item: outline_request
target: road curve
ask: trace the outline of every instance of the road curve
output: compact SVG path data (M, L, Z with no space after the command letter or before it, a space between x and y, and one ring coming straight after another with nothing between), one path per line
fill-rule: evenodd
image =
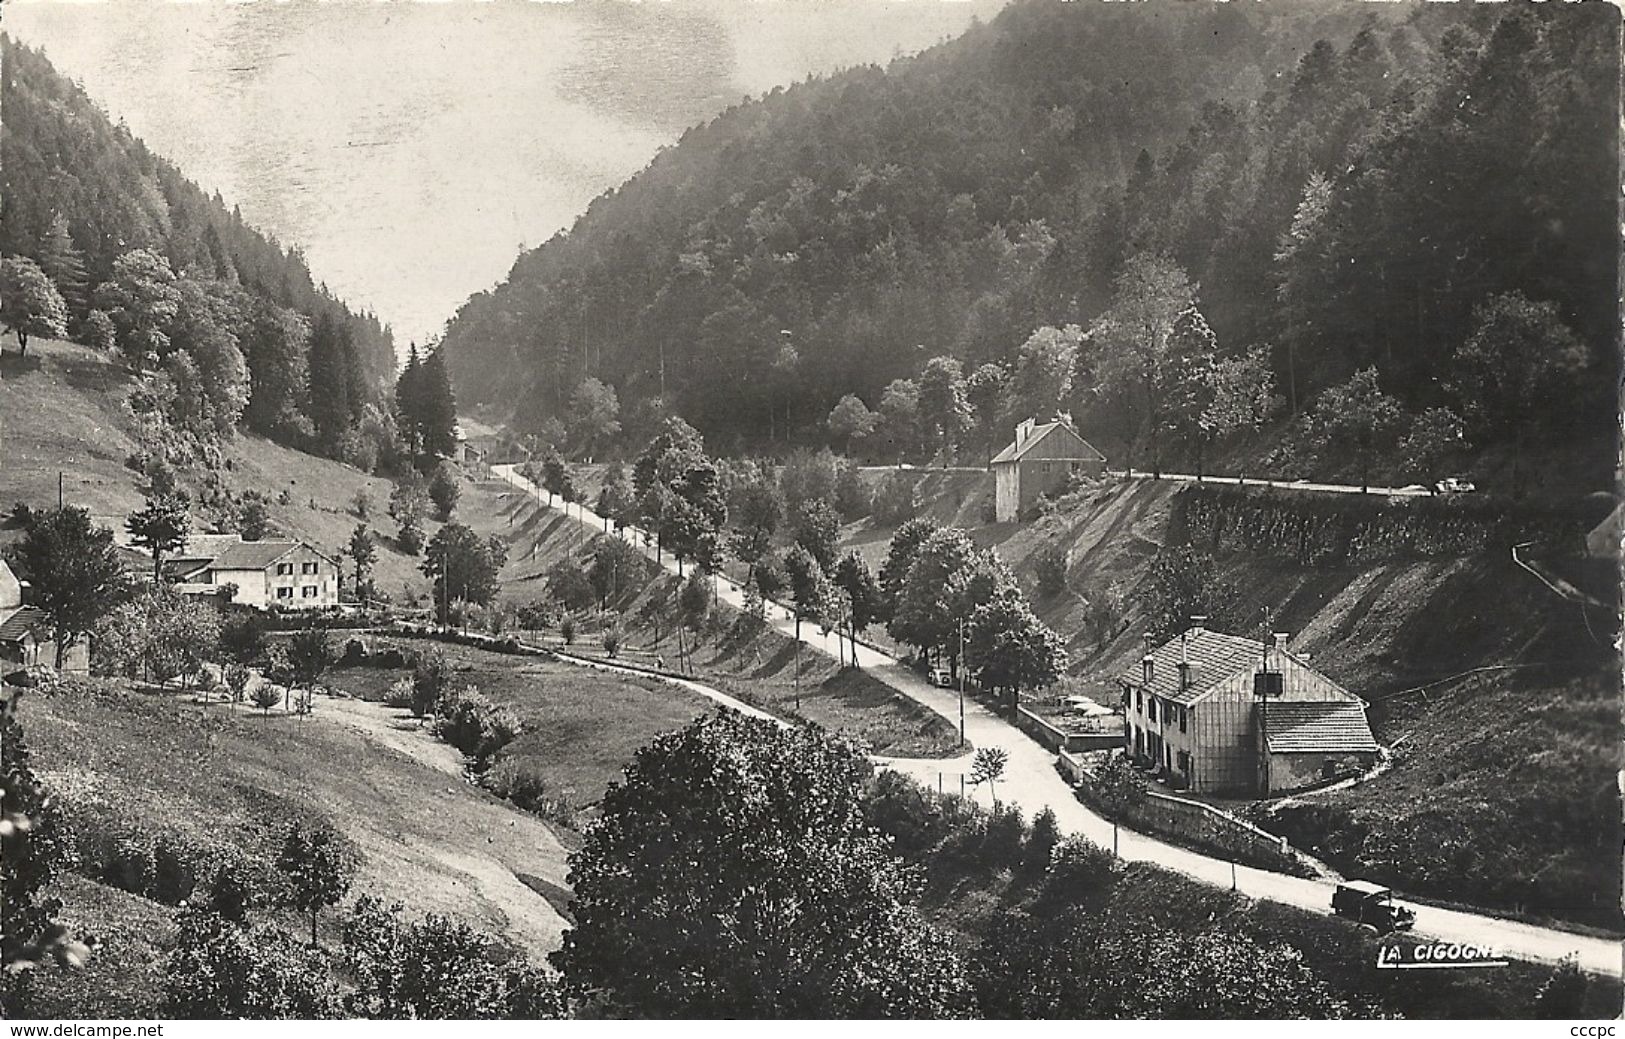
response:
M857 649L859 664L880 680L958 726L962 710L965 737L973 747L1001 747L1009 755L1005 773L995 792L1001 802L1018 806L1030 817L1048 807L1054 812L1062 832L1078 834L1104 847L1114 847L1125 860L1151 862L1217 886L1230 887L1253 898L1266 898L1316 912L1328 912L1334 880L1298 878L1238 864L1163 842L1113 824L1081 804L1056 770L1054 755L974 698L962 702L955 691L936 688L894 658L862 644ZM1448 942L1472 943L1492 947L1513 958L1553 964L1572 955L1583 970L1615 976L1622 975L1622 943L1480 914L1416 904L1415 934ZM961 773L969 771L969 756L953 759L878 759L882 763L929 786L957 787ZM803 624L801 642L833 658L853 650L849 640L819 631L816 625ZM545 502L545 494L508 464L491 467L497 477ZM784 607L770 603L767 617L776 630L794 639L794 622ZM737 609L744 605L743 589L729 578L718 577L718 596ZM605 520L583 505L574 505L574 515L583 524L602 532ZM644 532L627 527L628 540L653 560L655 551L644 543ZM668 556L660 564L675 573L678 565ZM989 791L975 791L978 800L990 801ZM698 682L689 685L706 696Z

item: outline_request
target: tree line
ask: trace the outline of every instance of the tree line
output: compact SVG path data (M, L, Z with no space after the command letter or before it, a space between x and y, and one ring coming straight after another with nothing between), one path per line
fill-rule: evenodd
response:
M1298 464L1341 475L1435 471L1469 449L1564 438L1609 415L1615 255L1611 245L1615 65L1607 11L1588 4L1561 8L1332 10L1290 19L1260 10L1188 8L1145 19L1125 10L1031 0L921 56L798 85L728 110L593 205L570 232L519 258L504 284L467 302L445 337L454 379L470 399L518 406L518 421L558 413L589 377L619 394L624 436L638 444L675 413L731 451L860 440L872 415L877 457L928 458L958 439L992 447L1008 439L1011 420L1068 412L1096 442L1150 470L1169 460L1199 466L1233 434L1283 421ZM1120 69L1123 53L1157 57Z
M0 139L0 187L8 201L1 229L0 316L26 354L29 336L68 337L115 354L143 376L130 405L145 421L144 446L172 462L217 462L218 446L238 425L286 443L371 468L394 441L394 421L385 394L397 366L390 331L371 313L353 311L313 279L301 252L257 231L217 195L208 195L119 124L115 125L78 86L55 71L42 53L0 37L7 118Z

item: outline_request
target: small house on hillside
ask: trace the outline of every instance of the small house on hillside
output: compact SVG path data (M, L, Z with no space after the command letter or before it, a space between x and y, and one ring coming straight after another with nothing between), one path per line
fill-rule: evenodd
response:
M25 602L25 586L4 561L0 559L0 673L8 673L17 668L39 665L54 667L56 662L55 632L44 611ZM63 671L84 673L89 671L90 637L86 635L72 641L63 655Z
M338 561L299 541L280 539L246 541L236 534L199 534L189 537L184 548L163 561L164 574L190 593L205 594L233 586L232 602L262 609L272 605L284 608L303 609L338 606L340 599L340 573Z
M1014 522L1035 504L1042 495L1062 485L1074 474L1098 476L1104 472L1106 457L1060 419L1041 425L1028 418L1017 427L1014 441L993 458L990 464L995 476L995 517L997 522Z
M1192 626L1175 639L1147 651L1138 665L1119 676L1126 720L1125 748L1132 758L1155 769L1177 786L1215 794L1275 795L1370 769L1379 750L1370 730L1363 701L1316 670L1286 648L1286 636L1277 634L1271 644L1205 629L1204 618L1193 618Z

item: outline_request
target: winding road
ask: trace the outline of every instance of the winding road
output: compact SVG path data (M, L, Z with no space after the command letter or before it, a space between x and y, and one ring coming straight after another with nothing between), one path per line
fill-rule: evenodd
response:
M1001 747L1009 755L1005 773L996 790L1001 801L1019 806L1029 818L1047 807L1055 813L1062 832L1080 835L1104 847L1114 847L1125 860L1151 862L1217 886L1230 887L1251 897L1270 899L1315 912L1328 912L1334 880L1302 879L1242 865L1176 846L1115 825L1082 805L1056 770L1054 755L979 702L931 685L899 661L870 647L856 646L858 663L889 686L959 726L962 710L965 739L974 747ZM1615 976L1623 974L1621 942L1467 912L1411 903L1418 913L1413 933L1446 942L1471 943L1492 948L1509 957L1553 964L1572 955L1583 970ZM929 786L957 784L970 767L969 753L955 759L912 759L876 758L878 762ZM853 650L850 642L837 634L823 634L812 625L803 625L801 642L833 658ZM546 493L519 474L515 465L492 466L494 476L546 503ZM744 590L729 578L718 577L718 596L736 609L744 606ZM768 610L770 623L785 636L795 638L793 619L783 607L773 603ZM569 512L583 524L602 532L605 519L578 503ZM629 526L626 538L653 560L657 553L645 543L646 533ZM726 696L685 679L683 683L715 700ZM669 556L659 562L672 573L679 567ZM974 795L986 804L990 799L986 791L974 790Z

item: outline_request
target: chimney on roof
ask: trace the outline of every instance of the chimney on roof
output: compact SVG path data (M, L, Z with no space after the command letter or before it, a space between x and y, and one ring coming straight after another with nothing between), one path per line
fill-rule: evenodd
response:
M1154 677L1153 636L1149 632L1142 634L1144 649L1142 660L1142 675L1144 683L1150 684Z
M1032 417L1024 420L1017 426L1016 433L1015 443L1018 448L1031 436L1035 426L1035 421Z
M1207 615L1197 614L1190 617L1190 621L1189 630L1195 632L1202 632L1208 619Z
M1183 660L1179 663L1180 685L1181 690L1187 690L1194 686L1200 673L1200 665L1195 661Z

